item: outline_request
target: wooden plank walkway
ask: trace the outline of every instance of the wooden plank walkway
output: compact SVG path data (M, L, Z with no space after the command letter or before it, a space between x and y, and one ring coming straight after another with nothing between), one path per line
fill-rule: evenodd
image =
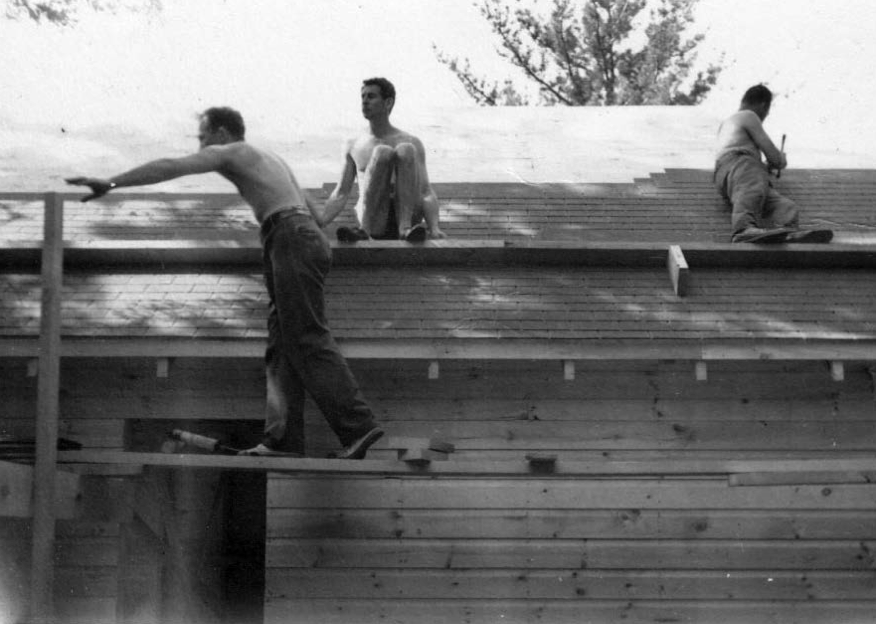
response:
M626 461L611 460L585 461L558 459L548 465L523 458L499 460L464 460L416 461L369 459L355 461L319 458L275 458L216 455L196 453L150 453L103 450L59 451L58 463L73 469L80 465L151 466L229 470L251 470L282 473L352 475L411 475L467 477L505 476L574 477L629 477L706 476L757 475L764 483L766 475L781 475L791 482L813 476L820 482L831 475L844 478L852 476L852 482L871 483L870 475L876 475L876 459L859 458L823 459L725 460L686 459Z

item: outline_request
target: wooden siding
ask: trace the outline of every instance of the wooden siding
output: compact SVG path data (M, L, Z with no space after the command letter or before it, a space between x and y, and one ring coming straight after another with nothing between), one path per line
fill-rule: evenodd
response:
M275 476L268 486L265 622L288 621L292 614L310 622L427 621L488 621L505 614L505 621L612 621L617 619L748 622L852 622L874 606L876 567L870 554L876 545L876 486L856 484L732 487L726 479L678 478L344 478ZM425 361L356 362L352 364L366 394L391 435L445 437L457 444L450 461L518 458L530 450L550 451L568 459L871 457L876 449L873 384L867 363L848 365L844 382L833 381L825 364L817 362L726 362L712 365L707 382L698 382L688 361L581 362L575 380L564 380L561 368L525 361L443 361L439 379L428 380ZM96 429L61 429L94 448L124 447L146 422L164 431L183 422L210 433L209 419L247 418L258 427L264 382L258 360L182 359L173 362L167 378L159 378L149 358L98 360L86 358L63 361L61 422ZM120 541L82 537L77 590L62 608L81 608L95 621L114 621L115 595L79 596L84 587L107 590ZM21 361L4 359L3 395L16 397L7 406L24 424L32 413L34 381ZM318 412L308 408L309 455L326 455L337 444ZM104 424L127 434L116 444L104 446ZM70 577L60 566L57 591L67 590ZM127 578L141 578L149 567L126 572ZM379 443L372 457L392 457ZM122 584L128 594L141 582Z
M462 621L573 622L589 617L592 621L855 622L875 605L876 485L848 484L739 487L719 478L588 478L536 477L456 478L294 477L275 475L268 485L265 621L359 622ZM708 381L697 381L689 361L580 362L574 380L564 380L562 368L531 361L443 361L439 378L428 380L426 361L353 361L358 379L390 435L450 438L457 446L449 461L521 459L530 450L548 451L566 459L803 458L873 457L876 445L873 381L867 363L849 364L843 382L835 382L822 362L724 362L711 365ZM260 426L263 386L261 364L255 359L181 358L172 364L167 378L158 378L150 358L111 359L73 358L62 362L61 422L97 429L63 429L92 448L122 448L138 440L154 451L161 439L139 436L140 429L165 431L182 423L209 433L225 419L244 418ZM148 588L148 564L125 572L124 597L109 592L119 551L137 543L99 534L61 540L67 562L81 556L74 580L59 563L57 588L64 610L81 608L95 621L114 621L109 613L135 602L134 587ZM32 413L34 381L20 360L3 360L2 395L16 397L5 406L25 424ZM320 414L308 407L309 455L320 456L338 448ZM181 509L205 510L189 517L202 524L210 505L183 500ZM110 421L121 442L105 446L102 430ZM369 456L388 459L394 454L381 443ZM129 523L103 529L130 533Z
M293 615L312 622L594 621L857 622L876 606L876 566L872 557L876 527L876 485L852 484L734 487L724 478L561 478L298 477L277 474L268 483L266 622L284 622ZM834 382L820 363L746 363L717 367L706 382L697 382L691 368L680 363L593 363L566 382L561 371L527 363L492 363L443 366L441 378L427 381L425 369L393 368L375 363L357 373L391 435L447 437L457 448L448 461L521 458L529 450L551 451L562 458L807 457L871 456L876 443L872 382L866 368L854 368L843 383ZM315 417L308 428L313 442L331 439Z

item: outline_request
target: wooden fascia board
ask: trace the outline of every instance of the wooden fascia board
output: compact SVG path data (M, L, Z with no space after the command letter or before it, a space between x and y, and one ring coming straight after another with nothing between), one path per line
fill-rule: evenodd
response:
M385 266L404 265L509 265L639 267L665 267L668 250L673 246L683 254L691 271L701 268L763 267L768 268L876 268L876 246L843 244L758 246L749 244L683 243L639 243L560 241L440 240L413 245L400 241L367 241L354 244L333 243L333 263L340 266L381 265ZM100 267L162 273L174 272L185 266L197 266L202 271L257 270L262 261L262 252L257 243L238 240L213 241L195 240L160 241L113 241L68 242L65 247L65 266L71 269ZM40 263L41 246L39 242L0 242L0 263L8 270L36 270Z
M352 359L413 359L432 360L451 359L494 360L677 360L715 361L730 360L795 360L862 361L876 360L876 340L856 341L829 340L773 341L699 340L553 340L539 339L452 338L448 339L373 340L361 339L337 340L345 357ZM61 357L198 357L263 358L266 341L259 339L114 338L108 339L95 338L65 338L61 344ZM0 357L34 358L39 356L38 340L34 338L0 338Z

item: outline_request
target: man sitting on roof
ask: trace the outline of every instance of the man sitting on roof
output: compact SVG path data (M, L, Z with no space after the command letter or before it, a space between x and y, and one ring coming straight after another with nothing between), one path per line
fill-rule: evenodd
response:
M355 209L359 225L353 228L339 227L337 233L338 239L345 242L353 242L370 238L387 239L401 239L417 243L427 238L446 238L439 226L439 204L428 177L424 147L420 139L391 125L389 116L395 102L395 87L386 78L372 78L364 81L361 90L362 115L369 121L369 131L357 138L347 141L344 148L344 161L340 180L326 203L324 214L324 224L331 222L344 208L358 176L359 194Z
M266 284L270 299L268 322L266 423L263 442L241 454L251 455L280 455L303 454L305 390L311 395L344 447L341 458L360 459L383 432L378 426L329 330L325 315L324 282L331 265L330 243L320 228L320 218L313 203L301 189L288 165L276 154L254 147L245 141L245 126L240 112L223 107L207 109L201 116L198 137L201 150L189 156L155 160L108 179L80 177L66 179L68 183L89 186L92 192L81 201L101 197L114 188L154 184L186 175L216 172L233 183L244 200L250 205L261 228Z
M762 124L771 110L772 92L765 85L757 85L748 89L743 96L740 109L724 121L718 129L715 174L714 180L718 190L732 205L732 242L745 242L755 240L767 231L763 226L771 228L798 228L799 210L794 202L778 193L773 187L770 178L770 168L780 171L788 165L785 154L777 148L764 129ZM766 157L769 167L762 162L761 153Z

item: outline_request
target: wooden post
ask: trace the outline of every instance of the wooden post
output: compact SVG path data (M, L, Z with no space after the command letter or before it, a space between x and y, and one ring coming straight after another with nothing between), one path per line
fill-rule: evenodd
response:
M63 261L63 200L58 193L47 193L45 199L44 234L42 258L42 288L36 431L36 453L33 484L33 520L30 595L30 621L36 624L48 623L54 620L53 588L54 576L53 564L55 541L55 486L59 409L61 312Z

